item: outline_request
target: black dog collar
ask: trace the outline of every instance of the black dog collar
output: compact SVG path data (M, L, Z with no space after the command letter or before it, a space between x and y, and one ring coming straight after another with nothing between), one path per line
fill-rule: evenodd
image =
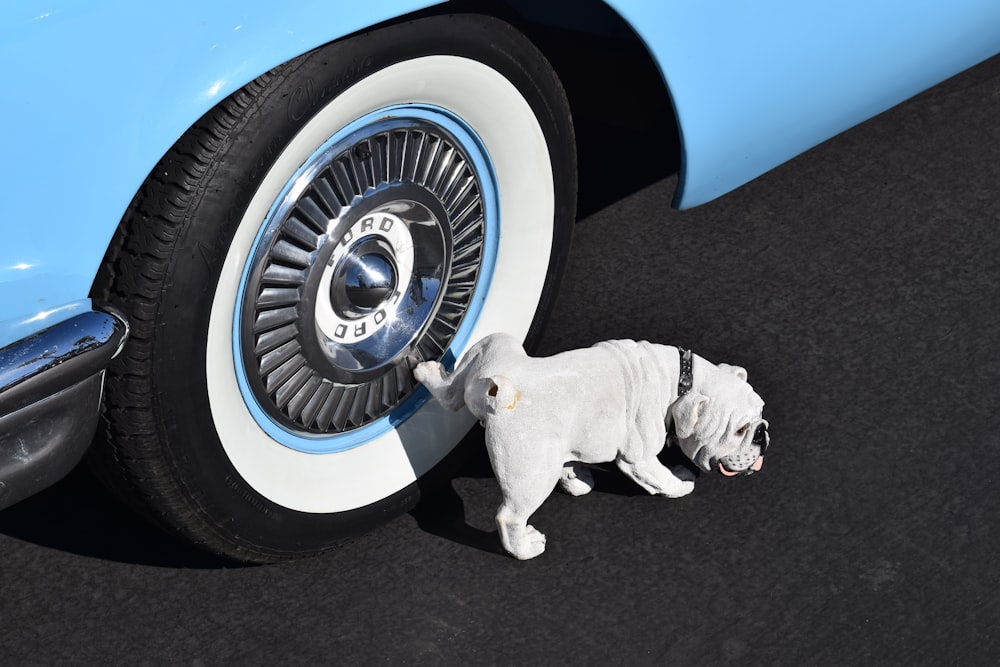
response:
M683 396L691 390L693 386L693 356L692 352L681 347L678 347L679 358L680 362L680 369L678 383L678 398ZM667 435L666 446L671 447L679 443L678 442L675 423L671 417Z
M678 383L678 397L683 396L691 390L693 386L693 356L692 352L681 347L677 347L680 359L680 371Z

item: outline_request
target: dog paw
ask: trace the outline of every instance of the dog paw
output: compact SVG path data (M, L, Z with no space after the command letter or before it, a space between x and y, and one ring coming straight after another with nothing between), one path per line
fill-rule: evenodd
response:
M520 560L528 560L536 557L543 553L545 549L546 540L545 535L540 532L532 526L526 526L525 532L517 544L512 545L511 554L516 558Z
M564 467L560 481L560 486L564 492L574 496L582 496L592 491L595 485L591 470L582 464L577 464Z
M681 465L676 465L669 468L670 472L679 480L684 481L689 481L694 482L697 478L697 474L685 466Z
M435 379L440 380L442 375L442 367L440 363L436 361L426 361L418 364L413 371L414 378L419 382L423 383Z
M662 491L662 495L663 495L669 498L679 498L690 494L694 489L694 481L681 481L679 480L671 484Z
M593 489L593 483L588 483L578 478L565 478L560 481L560 488L568 494L574 496L581 496L590 493Z

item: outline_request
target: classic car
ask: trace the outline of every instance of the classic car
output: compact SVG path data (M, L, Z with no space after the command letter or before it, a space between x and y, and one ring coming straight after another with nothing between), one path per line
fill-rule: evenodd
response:
M0 507L9 506L54 483L85 458L124 500L185 539L230 558L264 563L321 551L415 506L422 488L474 424L469 414L445 412L411 377L414 364L434 358L451 365L477 339L501 329L532 343L554 298L575 220L578 176L586 167L593 133L573 132L589 115L604 117L621 173L640 168L666 134L678 137L676 154L653 157L681 165L674 204L683 209L713 200L809 148L1000 51L1000 4L995 0L659 1L625 0L440 2L412 0L370 2L225 0L163 3L15 0L0 7L4 142L1 184L5 205L0 233Z

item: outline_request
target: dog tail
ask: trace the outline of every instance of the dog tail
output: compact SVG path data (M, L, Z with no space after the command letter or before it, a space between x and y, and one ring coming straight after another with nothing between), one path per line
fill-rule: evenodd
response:
M501 375L478 378L466 395L466 402L472 413L485 425L485 421L488 416L504 416L515 410L521 398L521 393L510 379Z

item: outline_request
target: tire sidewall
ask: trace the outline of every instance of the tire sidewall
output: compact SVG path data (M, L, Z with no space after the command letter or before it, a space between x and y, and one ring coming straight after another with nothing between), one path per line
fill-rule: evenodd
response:
M507 25L485 17L455 16L432 18L384 28L320 48L289 63L258 82L262 88L243 115L233 117L228 140L200 182L205 184L176 244L165 276L153 365L153 377L166 457L171 461L177 481L207 526L219 526L219 537L252 554L284 555L321 550L412 508L420 498L416 483L362 508L325 514L295 511L272 502L252 488L235 469L218 438L210 411L206 376L206 345L212 301L229 248L248 204L268 170L301 127L343 91L372 74L397 63L428 55L456 55L479 61L504 75L530 104L545 135L554 171L556 219L549 268L536 316L528 332L528 343L536 339L550 307L565 256L575 205L575 160L571 127L558 120L565 117L565 101L552 96L553 75L539 56L524 59L517 56L534 47Z

